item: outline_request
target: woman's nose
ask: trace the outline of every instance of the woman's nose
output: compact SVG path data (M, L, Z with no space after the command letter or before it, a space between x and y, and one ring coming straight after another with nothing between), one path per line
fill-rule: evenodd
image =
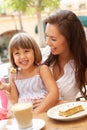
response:
M50 38L46 38L46 44L50 46L51 46Z

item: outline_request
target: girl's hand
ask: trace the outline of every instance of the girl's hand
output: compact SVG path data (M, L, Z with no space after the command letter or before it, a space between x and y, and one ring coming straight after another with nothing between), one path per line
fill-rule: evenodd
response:
M5 90L9 92L10 92L10 84L8 83L3 83L1 80L0 83L0 90Z
M37 100L32 100L33 105L33 109L35 109L40 106L40 105L43 101L45 99L35 99Z
M3 90L5 86L4 85L0 80L0 90Z

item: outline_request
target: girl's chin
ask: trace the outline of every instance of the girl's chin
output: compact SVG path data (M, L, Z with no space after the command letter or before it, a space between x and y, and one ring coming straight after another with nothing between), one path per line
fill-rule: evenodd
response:
M29 67L21 67L21 69L26 70L28 70Z

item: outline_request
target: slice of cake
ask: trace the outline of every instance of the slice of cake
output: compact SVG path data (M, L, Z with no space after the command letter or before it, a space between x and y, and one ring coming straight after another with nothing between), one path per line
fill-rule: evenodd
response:
M68 104L59 108L59 116L67 117L68 116L72 115L76 113L84 110L83 106L82 105L71 103L73 104Z

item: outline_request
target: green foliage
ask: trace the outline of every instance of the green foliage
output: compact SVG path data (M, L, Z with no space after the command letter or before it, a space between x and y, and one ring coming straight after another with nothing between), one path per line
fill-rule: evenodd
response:
M36 13L38 21L38 25L39 29L38 30L38 34L40 34L42 35L39 35L40 43L41 45L39 46L42 46L43 48L45 40L44 36L44 32L42 31L44 31L42 26L41 26L42 24L41 13L45 11L47 12L45 13L49 13L55 9L58 8L59 4L59 0L5 0L6 3L6 1L8 2L8 6L15 10L21 12L19 11L29 13L31 13L29 14ZM21 24L20 23L21 30L23 30L22 27L23 29L21 19L21 17L19 17L20 20L19 21ZM46 11L49 10L49 12Z
M19 10L23 12L27 12L34 13L36 10L36 8L40 8L41 11L43 11L47 8L51 11L55 10L54 9L58 8L59 4L59 0L5 0L5 2L6 2L8 7L13 8L15 10ZM39 2L39 7L38 5Z
M7 7L13 8L15 10L19 10L25 12L28 4L29 4L29 0L5 0L6 4L7 2Z
M42 0L42 7L41 5L43 11L45 8L49 8L50 10L51 11L52 11L57 8L58 8L59 4L59 0Z

